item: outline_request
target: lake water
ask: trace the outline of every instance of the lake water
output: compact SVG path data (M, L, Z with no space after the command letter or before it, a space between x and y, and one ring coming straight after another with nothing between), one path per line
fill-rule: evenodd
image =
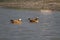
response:
M12 9L0 8L0 40L60 40L60 12L59 11L47 12L36 11L28 10L18 10ZM12 24L10 22L11 19L19 19L17 18L21 18L23 22L23 23L18 25ZM28 18L31 17L29 18L39 17L39 22L37 23L29 23Z

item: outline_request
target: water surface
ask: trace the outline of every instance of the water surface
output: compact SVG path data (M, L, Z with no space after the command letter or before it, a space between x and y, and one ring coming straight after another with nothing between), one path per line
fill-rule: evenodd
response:
M0 40L60 40L60 12L59 11L47 12L36 11L26 10L20 10L10 9L0 8ZM23 21L23 23L19 25L11 24L10 21L12 19L19 19L20 17ZM39 23L29 23L28 20L29 17L34 18L35 17L39 17Z

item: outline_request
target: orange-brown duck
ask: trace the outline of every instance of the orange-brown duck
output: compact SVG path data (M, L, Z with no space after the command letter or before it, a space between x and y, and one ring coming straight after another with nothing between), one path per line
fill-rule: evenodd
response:
M21 24L22 22L22 20L20 19L16 20L10 20L12 24Z
M38 23L39 22L39 18L37 17L33 19L29 18L28 17L29 22L34 23Z

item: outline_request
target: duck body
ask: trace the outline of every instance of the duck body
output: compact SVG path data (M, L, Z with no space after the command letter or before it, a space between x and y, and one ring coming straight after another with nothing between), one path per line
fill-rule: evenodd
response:
M29 22L34 23L38 23L39 22L39 18L33 18L35 19L28 18Z
M40 21L36 20L30 20L31 23L38 23Z
M22 22L22 21L18 19L19 20L10 20L12 24L21 24Z

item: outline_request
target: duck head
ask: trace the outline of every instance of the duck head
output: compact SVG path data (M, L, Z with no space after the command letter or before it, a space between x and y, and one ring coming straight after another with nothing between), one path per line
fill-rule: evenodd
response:
M18 19L18 21L22 21L22 19Z
M40 17L36 17L35 20L38 20L39 18Z

